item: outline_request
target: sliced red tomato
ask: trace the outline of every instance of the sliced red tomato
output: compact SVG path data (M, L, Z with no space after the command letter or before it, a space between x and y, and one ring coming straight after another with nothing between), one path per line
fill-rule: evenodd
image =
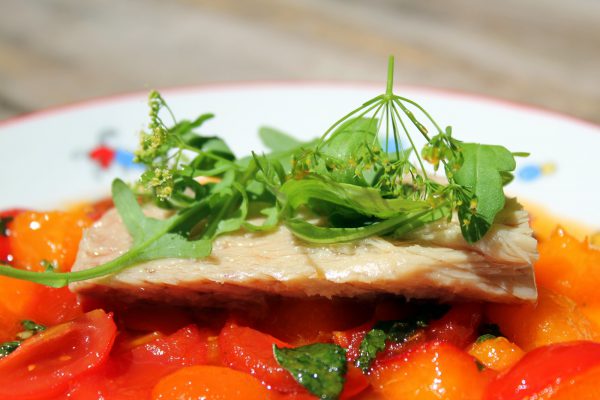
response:
M116 328L111 315L101 310L94 310L70 322L55 326L30 338L11 354L0 360L0 399L21 400L43 399L60 394L68 388L70 382L85 373L94 370L104 363L112 346L116 333Z
M267 385L282 392L305 392L306 390L296 382L290 374L278 364L273 355L273 343L279 347L290 347L290 345L262 332L246 327L241 327L234 324L227 324L220 333L218 341L221 359L223 364L233 369L251 374Z
M486 400L518 400L526 398L532 398L545 391L552 390L562 382L567 382L595 367L600 365L600 343L581 341L577 342L554 344L538 348L528 353L514 366L507 372L501 375L489 385L484 398Z
M427 340L434 340L442 342L450 343L460 348L464 348L475 341L477 328L480 324L482 319L482 305L477 303L466 303L455 305L440 319L431 322L426 331Z
M149 397L153 387L159 379L182 367L207 363L208 336L209 332L198 329L195 325L190 325L167 337L156 337L143 344L115 353L118 348L127 347L123 344L116 345L112 355L102 368L73 384L68 394L70 399L81 400L100 398L107 400L137 400Z
M342 393L340 395L340 400L350 399L354 397L365 390L370 385L366 377L360 369L351 364L347 365L348 370L345 379L346 379Z
M360 354L360 345L369 330L371 330L374 324L370 322L351 329L343 331L334 331L332 335L332 339L334 343L346 349L346 357L349 362L354 363Z
M10 222L9 222L0 227L0 263L12 263L12 248L11 243L9 237L9 228ZM9 209L11 210L0 211L0 219L11 219L23 211L19 209Z

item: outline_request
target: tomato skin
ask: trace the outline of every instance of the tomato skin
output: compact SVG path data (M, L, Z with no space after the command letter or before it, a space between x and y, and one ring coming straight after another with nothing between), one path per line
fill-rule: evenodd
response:
M476 331L482 319L483 308L481 304L475 303L456 304L440 319L431 322L427 328L426 337L430 340L435 340L450 343L460 348L464 348L476 340Z
M154 339L135 347L120 351L125 345L115 345L115 350L102 368L79 381L72 384L68 393L69 399L80 400L99 398L106 400L136 400L149 398L152 389L158 380L180 368L195 365L207 363L208 337L209 333L191 325L181 329L168 337L158 336Z
M346 349L346 357L349 363L354 363L360 355L360 345L366 335L373 327L374 323L369 322L348 330L342 331L334 331L332 334L332 339L334 343Z
M224 365L236 370L249 373L267 385L281 392L305 392L304 388L300 386L286 370L278 364L273 355L273 343L279 347L291 347L290 345L262 332L246 327L241 327L231 323L225 325L218 338L221 360Z
M12 253L12 248L9 236L10 236L10 227L11 223L8 222L6 231L0 231L0 263L11 263L13 258ZM0 219L9 218L13 218L25 210L18 209L8 209L10 210L0 211Z
M71 381L101 366L106 360L116 335L116 327L112 319L112 315L100 310L94 310L72 321L48 329L25 341L17 350L0 360L0 399L23 400L43 399L58 395L66 390Z
M501 375L488 386L484 396L484 400L518 400L538 394L545 390L551 389L561 381L567 381L595 367L600 365L600 343L581 341L577 342L554 344L538 348L528 353L515 365L505 373Z

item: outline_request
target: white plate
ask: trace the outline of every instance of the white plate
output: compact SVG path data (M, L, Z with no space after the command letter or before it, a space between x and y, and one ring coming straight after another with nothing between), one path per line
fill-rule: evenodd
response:
M76 201L97 198L108 195L110 182L116 175L132 180L140 171L129 162L138 140L137 134L147 122L146 93L129 95L83 103L0 122L0 209L13 207L52 208ZM600 127L568 117L530 108L479 97L420 88L401 88L401 94L420 102L443 126L452 125L455 136L466 141L502 144L514 151L526 151L532 153L529 158L518 160L517 178L509 187L509 192L545 206L560 215L600 228L600 186L598 180L600 169ZM309 139L317 136L342 115L383 91L383 87L369 84L313 83L273 83L225 85L162 91L164 96L178 118L192 118L203 112L213 112L217 117L205 125L201 133L218 135L225 138L238 155L248 154L250 150L263 150L256 133L261 125L273 126L302 139ZM105 169L90 155L95 149L97 156L105 156L108 164Z

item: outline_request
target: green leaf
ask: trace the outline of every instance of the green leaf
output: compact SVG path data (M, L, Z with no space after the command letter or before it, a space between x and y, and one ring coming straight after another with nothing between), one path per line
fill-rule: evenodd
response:
M371 364L375 359L378 353L385 350L386 344L388 337L387 333L381 329L371 329L365 336L361 342L359 348L359 355L354 364L365 373L368 372Z
M287 207L295 210L304 205L309 205L311 201L317 200L330 203L350 209L361 215L379 218L388 218L397 216L401 213L419 211L429 209L430 205L425 202L401 198L391 199L384 199L377 189L336 182L319 176L314 175L300 180L289 180L280 189L281 194L285 196Z
M276 228L279 222L279 210L277 206L270 207L265 207L259 212L266 217L262 224L258 225L245 221L242 226L247 230L253 232L264 232L272 230Z
M476 340L476 343L481 343L488 340L495 339L497 336L490 334L482 334L484 335L480 335Z
M22 320L21 323L23 327L26 331L30 331L36 333L36 332L40 332L46 330L46 327L31 320Z
M278 363L290 373L296 381L317 397L324 400L333 400L338 398L343 389L347 369L345 351L342 347L334 344L318 343L294 348L280 348L275 345L273 347L274 356Z
M359 357L355 360L355 365L366 373L368 372L372 362L374 361L378 353L384 350L388 342L400 343L409 340L418 329L425 328L432 319L436 319L440 317L447 311L447 307L435 307L437 308L423 310L419 314L405 320L393 321L380 321L366 334L359 347Z
M177 232L184 226L200 219L211 211L206 206L206 202L200 202L184 211L165 220L159 220L145 216L133 193L123 181L116 179L112 186L114 203L124 223L133 239L133 246L125 253L113 260L101 265L86 270L62 273L49 271L41 273L16 269L8 266L0 265L0 274L11 277L28 280L55 287L62 287L67 285L71 282L95 278L118 272L139 262L168 257L181 258L202 258L210 255L212 241L208 240L189 240Z
M260 127L258 133L259 136L264 145L268 148L273 152L288 151L299 147L304 143L283 132L273 128L269 127Z
M146 217L129 187L122 181L117 179L113 183L113 199L118 212L134 241L132 248L126 254L132 254L132 262L145 261L160 258L202 258L208 256L211 250L211 242L204 240L191 241L179 234L170 232L177 225L178 215L162 220Z
M19 341L9 341L1 344L0 345L0 358L2 358L8 355L13 352L20 346L21 342Z
M323 244L327 244L351 241L377 235L384 235L400 229L404 223L412 223L420 217L424 218L428 220L427 215L431 211L427 210L422 212L409 214L401 213L394 217L360 227L350 228L323 227L312 224L300 218L290 218L283 221L294 235L308 242Z
M513 154L504 147L495 145L487 145L472 143L464 143L460 145L464 161L461 167L454 176L456 182L467 189L470 195L466 198L458 209L458 214L463 235L470 244L482 238L490 228L497 214L505 207L505 196L502 188L507 178L503 178L503 174L514 170L516 166Z
M377 135L378 120L373 118L355 118L347 121L339 126L319 148L320 152L324 154L348 164L348 161L354 158L364 150L366 144L371 146L380 147Z

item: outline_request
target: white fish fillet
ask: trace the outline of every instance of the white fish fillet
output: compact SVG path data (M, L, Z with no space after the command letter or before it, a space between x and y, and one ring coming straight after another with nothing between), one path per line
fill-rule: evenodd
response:
M212 255L204 259L168 259L156 260L137 265L111 276L70 284L72 291L95 296L116 297L124 301L141 299L181 304L220 305L241 302L259 302L267 295L345 297L363 296L384 293L402 295L408 298L475 299L509 303L535 300L537 296L532 265L536 258L536 241L529 226L528 215L514 200L510 200L491 231L479 242L471 246L463 239L457 221L432 224L413 233L407 242L375 237L351 243L331 245L312 245L297 239L283 226L271 233L263 234L242 232L221 237L214 242ZM116 210L111 210L84 233L73 270L84 270L111 260L128 250L132 241ZM148 209L146 213L157 215L157 209Z

